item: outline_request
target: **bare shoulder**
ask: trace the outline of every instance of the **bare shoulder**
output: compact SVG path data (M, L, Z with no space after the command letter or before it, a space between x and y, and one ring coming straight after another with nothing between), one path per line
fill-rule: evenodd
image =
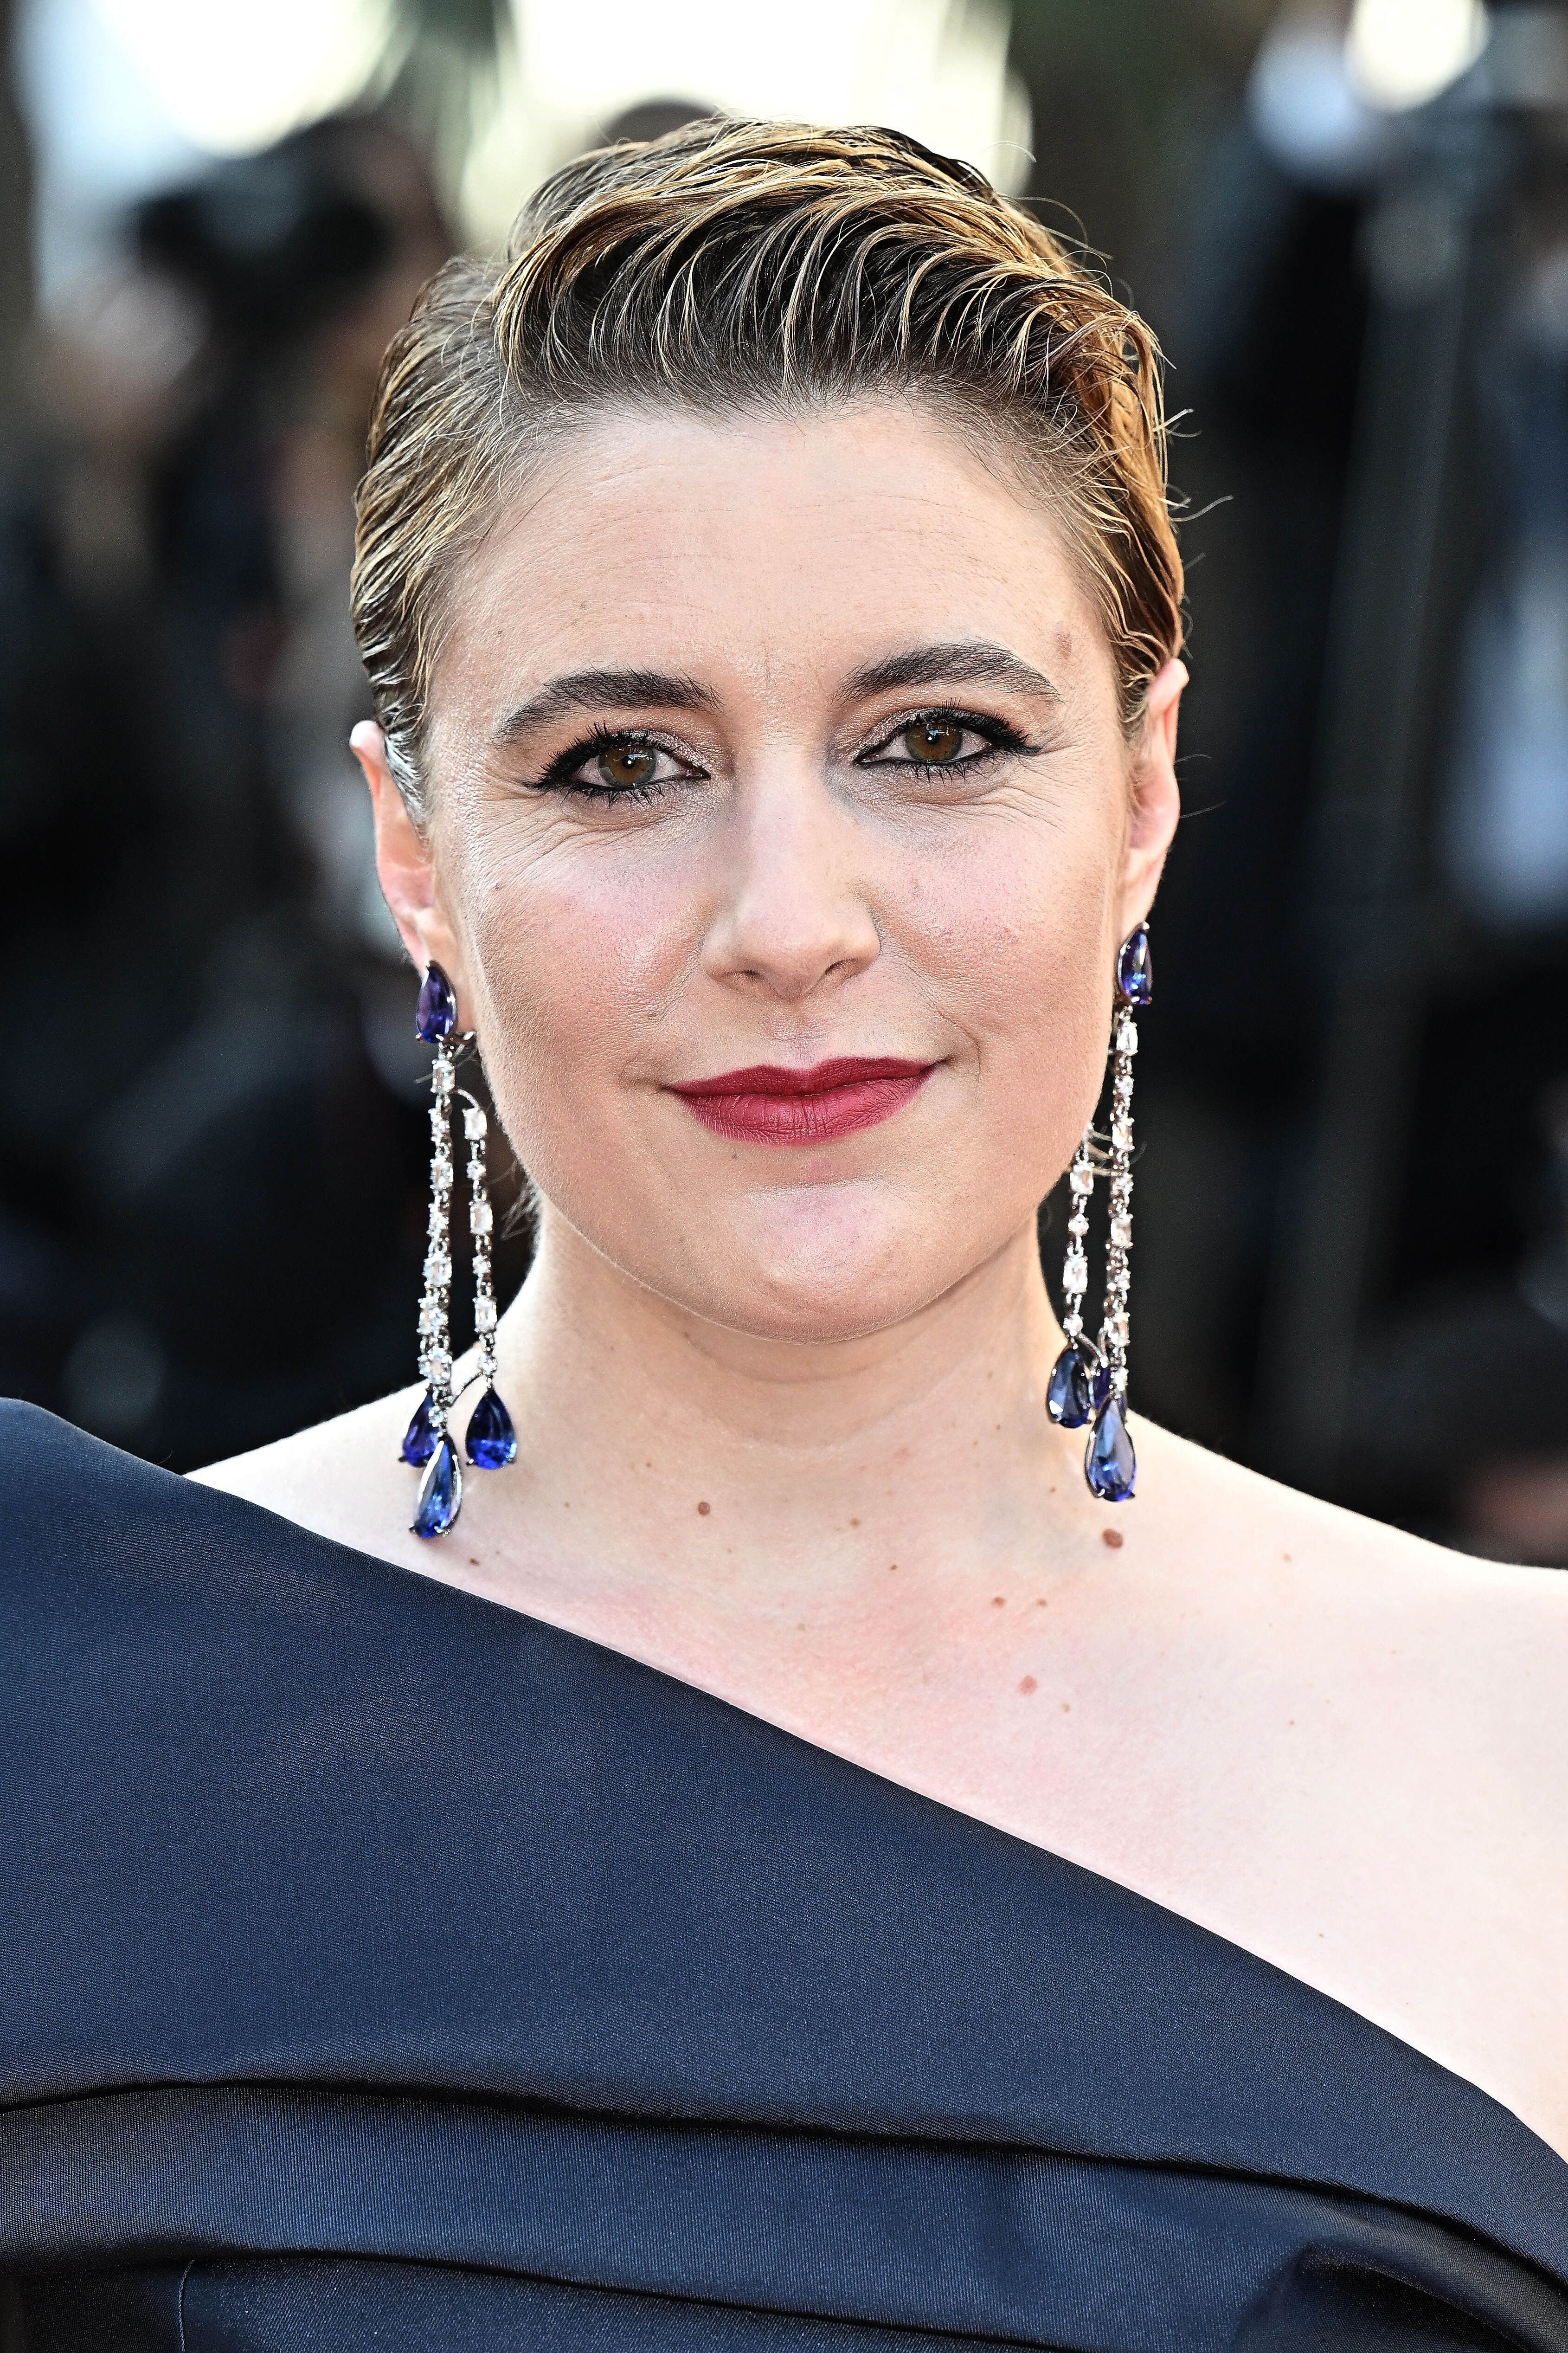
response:
M1141 1429L1154 1540L1174 1576L1215 1598L1239 1641L1260 1654L1282 1657L1373 1726L1382 1725L1389 1744L1442 1742L1451 1768L1474 1769L1489 1784L1511 1763L1521 1802L1530 1818L1555 1817L1568 1852L1568 1572L1492 1562L1456 1552L1288 1488L1146 1425Z
M1289 1490L1140 1423L1141 1494L1116 1559L1135 1564L1120 1641L1140 1656L1135 1705L1121 1704L1136 1741L1141 1781L1165 1793L1156 1837L1123 1839L1116 1874L1314 1985L1490 2092L1568 2157L1568 2047L1558 1986L1568 1919L1568 1575L1464 1556Z
M388 1475L397 1461L400 1440L422 1392L416 1386L377 1400L268 1445L190 1473L195 1482L235 1494L338 1542L402 1558L414 1558L395 1523L388 1525L389 1543L366 1547L365 1532L386 1519L386 1496L395 1491Z
M1480 1665L1498 1644L1509 1649L1521 1639L1552 1641L1539 1664L1568 1677L1568 1571L1500 1563L1455 1551L1300 1492L1225 1460L1166 1431L1139 1424L1153 1535L1176 1567L1190 1567L1201 1557L1206 1579L1215 1577L1271 1603L1292 1589L1342 1640L1359 1623L1380 1628L1391 1612L1462 1641L1468 1662Z

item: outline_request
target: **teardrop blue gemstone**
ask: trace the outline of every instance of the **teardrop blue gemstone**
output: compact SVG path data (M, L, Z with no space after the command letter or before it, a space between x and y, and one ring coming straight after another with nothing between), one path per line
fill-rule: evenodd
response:
M446 975L438 965L432 963L427 969L418 997L416 1023L416 1034L424 1042L434 1043L449 1036L454 1029L457 1010L455 996Z
M431 1420L431 1398L426 1391L405 1432L400 1450L402 1461L411 1465L421 1466L428 1461L437 1442Z
M1049 1377L1046 1398L1047 1411L1052 1421L1066 1429L1079 1429L1089 1420L1093 1409L1093 1365L1080 1348L1070 1342L1059 1355Z
M1086 1453L1085 1470L1088 1484L1094 1494L1102 1501L1117 1503L1131 1498L1136 1483L1136 1459L1122 1398L1112 1394L1100 1409Z
M422 1538L433 1538L447 1534L458 1518L462 1500L462 1472L458 1455L449 1437L442 1437L422 1476L412 1531Z
M478 1402L470 1417L466 1436L466 1448L470 1461L489 1471L509 1466L516 1459L517 1444L514 1428L507 1409L494 1388L489 1388Z
M1141 924L1122 944L1118 959L1117 987L1122 1000L1135 1006L1147 1006L1152 1002L1152 958L1147 926Z

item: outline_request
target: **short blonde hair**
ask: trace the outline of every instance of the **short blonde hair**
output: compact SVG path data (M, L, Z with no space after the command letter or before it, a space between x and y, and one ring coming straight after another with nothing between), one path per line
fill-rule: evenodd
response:
M979 173L884 128L825 131L784 122L712 121L584 156L552 177L521 216L503 258L451 262L431 280L384 360L359 499L353 618L396 778L416 817L427 813L422 754L451 575L480 543L532 456L596 411L677 405L711 415L759 408L795 412L869 397L914 396L994 448L1007 446L1058 501L1098 607L1116 666L1123 723L1136 725L1148 681L1182 644L1182 566L1170 515L1159 351L1148 327L1030 214L997 195Z

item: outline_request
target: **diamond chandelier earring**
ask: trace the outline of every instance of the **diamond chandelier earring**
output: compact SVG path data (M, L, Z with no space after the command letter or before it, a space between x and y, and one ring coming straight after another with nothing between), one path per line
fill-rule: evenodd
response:
M430 964L421 987L416 1018L416 1035L436 1049L431 1076L431 1185L424 1291L418 1314L419 1367L426 1390L402 1439L401 1459L422 1471L411 1531L425 1539L446 1535L462 1509L463 1472L449 1430L451 1411L462 1391L479 1379L486 1385L469 1417L464 1447L470 1463L482 1469L500 1469L514 1461L518 1445L510 1414L495 1388L497 1314L490 1256L494 1218L486 1185L486 1112L455 1079L458 1052L472 1042L472 1032L456 1035L456 998L442 967ZM448 1322L451 1201L454 1179L450 1128L452 1110L460 1097L468 1160L478 1366L461 1390L454 1390Z
M1092 1424L1085 1457L1085 1480L1098 1499L1113 1504L1131 1499L1136 1487L1136 1458L1126 1413L1130 1268L1131 1242L1132 1065L1139 1043L1135 1012L1152 1002L1152 964L1147 924L1140 924L1122 944L1117 959L1111 1048L1112 1095L1109 1139L1087 1126L1068 1172L1072 1208L1063 1271L1065 1345L1053 1368L1047 1389L1047 1409L1052 1421L1068 1430ZM1098 1174L1110 1176L1110 1214L1104 1310L1097 1341L1085 1335L1081 1303L1088 1286L1088 1213Z

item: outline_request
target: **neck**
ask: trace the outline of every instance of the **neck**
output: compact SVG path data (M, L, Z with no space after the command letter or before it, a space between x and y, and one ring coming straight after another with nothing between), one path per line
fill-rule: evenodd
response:
M1044 1384L1062 1339L1046 1293L1032 1222L951 1292L890 1329L828 1344L764 1339L706 1324L635 1284L547 1211L535 1267L500 1332L500 1386L513 1408L531 1481L512 1491L520 1530L544 1531L549 1552L595 1581L707 1577L720 1558L731 1593L784 1572L819 1587L847 1587L898 1562L984 1566L989 1545L1016 1543L1021 1525L1037 1531L1081 1488L1080 1445L1052 1428L1043 1410Z

